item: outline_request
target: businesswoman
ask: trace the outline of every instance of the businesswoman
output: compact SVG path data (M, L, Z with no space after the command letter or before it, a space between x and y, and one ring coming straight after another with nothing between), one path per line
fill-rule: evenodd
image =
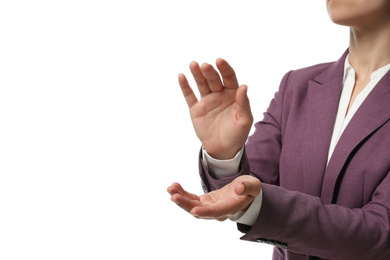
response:
M206 194L199 196L187 192L177 182L168 188L172 201L198 218L224 220L229 218L237 222L239 230L246 234L241 239L267 243L275 245L273 259L390 259L390 45L390 0L326 0L327 9L332 22L350 27L350 41L349 48L338 61L292 71L286 74L262 121L255 124L255 133L247 138L253 121L245 85L239 86L234 71L225 60L217 59L216 65L223 79L211 65L192 62L190 68L201 96L200 101L196 98L184 75L179 74L179 83L188 105L195 130L203 145L199 160L200 174Z

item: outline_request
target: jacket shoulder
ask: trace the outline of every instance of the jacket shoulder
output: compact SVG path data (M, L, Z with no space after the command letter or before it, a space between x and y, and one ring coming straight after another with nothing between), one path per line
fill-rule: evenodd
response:
M289 76L289 82L295 82L297 83L302 82L306 82L310 80L314 80L317 76L321 74L326 70L332 65L336 62L328 62L326 63L322 63L307 67L291 71L291 72Z

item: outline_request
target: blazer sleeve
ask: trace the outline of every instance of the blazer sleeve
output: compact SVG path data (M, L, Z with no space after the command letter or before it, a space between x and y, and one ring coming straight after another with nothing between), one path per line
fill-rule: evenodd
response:
M316 256L327 259L390 259L389 232L390 214L390 173L377 188L370 202L361 208L350 209L345 207L333 204L325 205L321 202L320 198L297 192L290 191L274 185L263 184L263 197L262 208L256 223L251 227L238 224L239 231L247 233L240 239L260 242L269 241L286 246L291 251L303 254Z

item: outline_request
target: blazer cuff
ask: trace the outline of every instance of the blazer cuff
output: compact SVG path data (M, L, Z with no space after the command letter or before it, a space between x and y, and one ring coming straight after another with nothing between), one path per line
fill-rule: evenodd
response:
M263 195L263 191L261 190L259 194L254 200L246 211L241 211L229 218L229 219L238 223L243 224L249 226L253 226L255 223L260 213L262 203Z
M203 158L203 151L202 147L200 150L199 157L199 173L201 178L203 191L206 193L214 190L219 189L231 182L239 176L244 175L248 175L250 174L250 170L248 160L246 155L245 148L243 149L242 156L239 168L239 172L237 174L230 176L222 178L217 178L212 174L210 173L208 168L205 164Z
M279 230L288 227L283 227L282 223L284 223L282 215L286 215L287 205L283 205L283 195L279 192L283 189L278 186L262 183L262 193L263 191L266 197L262 198L261 211L259 210L257 217L253 222L253 224L249 223L241 223L237 221L238 228L241 232L246 233L241 239L244 240L263 243L273 245L277 247L283 248L287 248L288 246L285 240L287 238L277 235L283 232ZM278 194L281 194L280 198Z

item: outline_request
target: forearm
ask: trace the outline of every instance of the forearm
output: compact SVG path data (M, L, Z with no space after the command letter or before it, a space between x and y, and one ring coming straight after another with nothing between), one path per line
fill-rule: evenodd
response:
M209 172L213 177L217 179L221 179L233 176L236 176L239 171L240 165L241 160L243 155L244 147L231 159L225 160L219 160L214 158L210 156L204 148L202 150L203 161ZM230 217L229 219L238 223L245 224L250 226L254 224L257 218L261 208L262 198L262 190L260 193L254 200L246 211L241 211Z
M210 172L210 170L203 159L203 149L201 149L199 156L199 171L202 182L202 186L205 193L218 189L223 187L232 181L239 176L244 175L249 175L250 173L249 165L245 153L245 149L242 150L242 155L239 166L237 168L238 172L226 174L223 178L219 178L223 176L219 175L217 178L214 173Z
M374 202L368 204L360 209L351 209L337 205L323 205L320 198L301 193L287 190L283 188L271 185L263 184L263 195L262 210L252 228L238 224L239 229L246 234L241 239L252 241L260 239L275 241L286 244L289 250L304 254L317 256L328 259L390 259L389 242L389 209Z

